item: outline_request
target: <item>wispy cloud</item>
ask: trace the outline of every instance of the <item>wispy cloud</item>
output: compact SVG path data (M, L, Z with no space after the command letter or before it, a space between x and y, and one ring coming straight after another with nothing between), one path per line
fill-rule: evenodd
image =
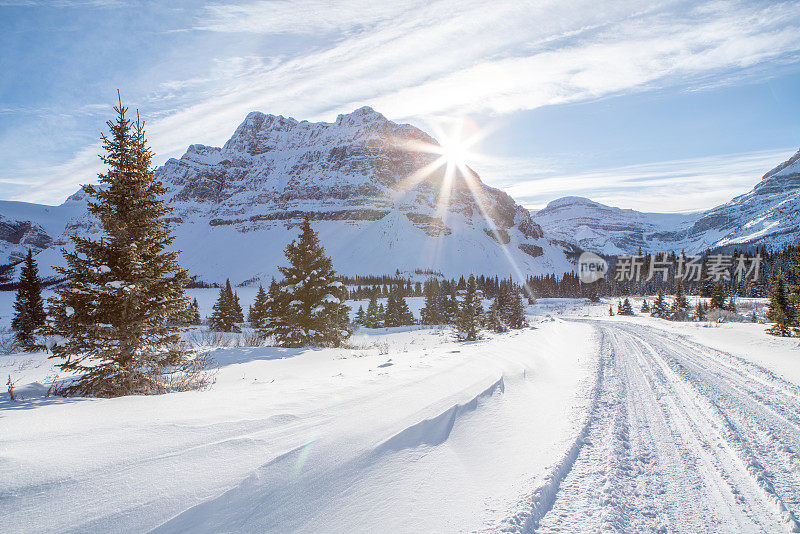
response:
M164 71L148 96L157 118L149 123L150 138L161 159L181 154L191 142L221 145L248 112L255 109L292 115L300 118L328 120L367 103L393 119L413 120L436 114L505 113L669 87L693 88L750 75L766 75L764 65L796 61L800 48L800 3L755 4L726 0L705 3L670 1L656 4L642 0L630 0L598 5L594 0L521 2L501 1L488 6L481 0L409 1L389 4L352 0L334 4L317 0L302 2L274 1L208 5L188 28L190 34L299 35L316 37L311 46L267 53L253 45L240 55L218 54L193 41L208 58L206 69L190 77L174 78ZM68 185L56 189L33 186L17 195L21 198L57 201L57 192L93 178L94 173L79 175L86 150L80 149L72 160L40 172Z
M761 151L739 154L729 154L625 166L581 173L561 174L539 161L515 158L484 160L473 166L485 182L502 188L519 202L532 209L543 208L548 202L564 196L581 196L613 206L647 211L684 213L704 210L728 201L752 188L766 172L782 161L787 159L798 149L787 148L780 150Z

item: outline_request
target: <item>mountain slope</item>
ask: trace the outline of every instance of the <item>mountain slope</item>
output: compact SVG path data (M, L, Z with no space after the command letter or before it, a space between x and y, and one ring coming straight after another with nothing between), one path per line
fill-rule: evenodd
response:
M531 217L548 236L573 243L583 249L606 254L636 254L639 250L655 252L684 250L688 253L763 245L777 249L800 240L800 150L788 160L765 174L752 190L704 213L683 215L646 213L607 206L581 197L565 197L554 201Z
M225 282L269 281L283 262L283 248L297 235L296 224L308 216L340 273L351 275L431 270L454 276L475 272L503 275L515 273L515 266L522 273L565 272L573 267L567 256L571 248L546 240L528 212L501 191L486 186L471 170L468 177L457 176L450 185L442 167L422 175L439 156L410 149L414 142L436 146L436 141L413 126L395 124L370 108L362 108L331 123L314 123L255 112L249 114L222 148L193 144L180 159L171 159L155 172L168 190L165 199L174 210L168 220L176 237L175 247L182 251L181 262L199 282ZM64 223L64 231L52 238L54 243L67 243L69 233L100 236L98 224L86 212ZM54 275L52 267L62 262L59 248L50 246L37 255L44 276ZM64 206L85 206L85 197L80 191L68 199Z
M635 254L640 250L670 250L679 243L675 230L692 223L700 214L687 215L647 213L607 206L583 197L563 197L552 202L534 214L533 219L551 237L574 243L581 248L610 255L627 254Z

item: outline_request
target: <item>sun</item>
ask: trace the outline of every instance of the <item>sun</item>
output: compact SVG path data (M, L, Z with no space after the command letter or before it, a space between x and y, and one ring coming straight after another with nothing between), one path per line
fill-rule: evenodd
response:
M466 163L469 158L469 146L461 139L454 138L452 139L443 139L440 145L440 149L441 155L444 159L446 164L460 167L466 165Z

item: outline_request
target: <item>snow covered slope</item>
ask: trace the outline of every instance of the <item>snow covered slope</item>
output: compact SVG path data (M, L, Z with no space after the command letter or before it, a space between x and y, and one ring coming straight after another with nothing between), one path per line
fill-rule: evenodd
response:
M222 282L229 277L236 283L258 279L268 282L283 261L283 247L298 234L296 227L305 215L310 217L338 271L345 274L368 274L431 269L451 276L476 272L505 275L515 272L514 264L524 273L564 272L573 269L567 255L571 248L545 239L540 228L532 222L529 213L501 191L485 186L473 172L467 179L458 174L449 186L442 167L422 175L439 156L411 148L412 143L436 145L436 141L413 126L395 124L366 106L331 123L314 123L255 112L250 113L222 148L193 144L179 160L171 159L155 172L169 190L165 198L175 210L169 220L176 237L175 246L182 251L181 262L199 281ZM97 224L86 214L66 223L66 232L56 241L66 241L66 233L98 234ZM38 258L45 277L53 273L51 267L62 262L57 246L42 251ZM66 201L71 206L86 205L81 191Z
M684 215L647 213L611 207L580 197L565 197L554 201L533 215L533 219L548 236L574 243L584 249L607 254L636 254L639 249L646 251L676 251L699 252L709 249L747 245L764 245L777 248L800 241L800 150L792 158L768 172L752 190L704 213Z

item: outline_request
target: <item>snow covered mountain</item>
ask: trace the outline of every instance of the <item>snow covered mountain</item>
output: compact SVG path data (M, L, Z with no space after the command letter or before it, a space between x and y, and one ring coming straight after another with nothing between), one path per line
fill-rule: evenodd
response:
M629 209L623 209L612 207L581 197L563 197L552 202L534 214L533 219L551 237L574 243L582 249L610 255L636 254L638 250L671 250L676 246L682 246L677 229L687 226L696 220L701 214L692 215L645 213Z
M691 253L737 247L765 245L769 247L781 248L788 244L800 242L800 150L788 160L765 174L752 190L706 212L689 215L644 213L633 210L611 207L580 197L565 197L554 201L544 208L533 214L533 221L541 226L545 234L553 238L571 242L583 249L611 255L622 254L636 254L639 249L652 252L684 250Z
M413 143L437 144L435 140L413 126L395 124L367 106L329 123L314 123L255 112L249 114L222 148L193 144L179 160L172 159L155 171L168 190L165 198L174 211L168 220L176 237L175 247L182 251L181 262L198 281L225 282L269 281L284 261L283 248L297 233L296 225L308 215L339 272L347 275L410 272L419 269L437 271L449 276L475 272L508 276L517 267L523 274L571 271L570 247L544 238L540 227L531 221L530 214L501 191L485 186L473 172L468 178L457 176L449 187L443 167L423 174L439 156L411 149ZM79 190L59 210L64 214L83 213L62 219L62 232L44 232L40 235L38 260L44 276L54 275L53 266L62 263L59 245L68 244L68 234L99 235L99 227L86 211L84 194ZM32 209L32 228L39 215Z

